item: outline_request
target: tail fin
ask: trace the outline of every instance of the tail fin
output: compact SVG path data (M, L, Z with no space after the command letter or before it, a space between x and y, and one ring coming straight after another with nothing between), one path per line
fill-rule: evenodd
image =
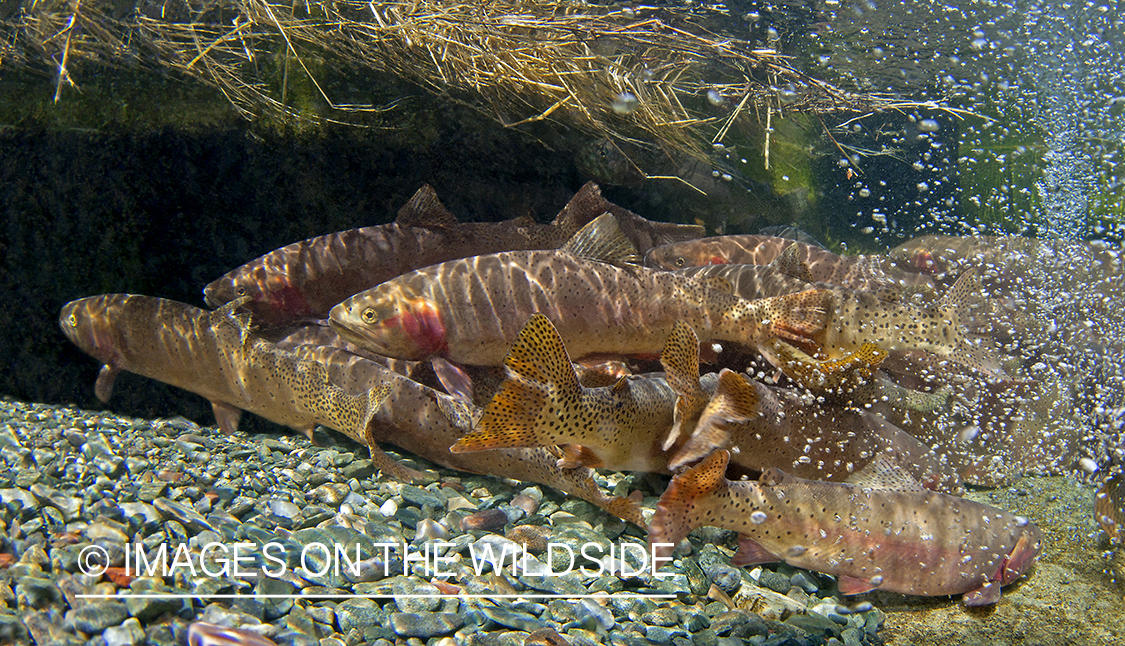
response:
M649 543L650 553L663 557L669 556L676 545L696 527L702 524L701 520L714 502L714 495L726 489L725 471L730 457L727 451L720 450L714 452L700 464L674 477L672 481L658 503L649 527Z
M564 427L560 424L550 425L559 416L560 399L568 400L581 394L581 386L558 333L545 315L536 313L527 322L505 360L511 374L485 408L473 432L462 437L450 448L453 453L471 452L501 448L534 447L571 443L573 438L553 434L553 429Z
M974 272L970 270L962 274L941 300L937 307L939 312L948 320L953 322L959 340L949 358L956 362L994 377L1005 378L1007 377L991 340L987 337L971 338L964 333L964 326L971 321L973 315L970 305L970 299L975 292L979 291L981 286Z
M784 339L812 354L820 352L826 327L831 314L835 306L835 294L829 289L810 289L800 292L774 297L760 301L765 307L771 335Z
M642 494L638 491L634 491L627 497L618 496L608 497L607 495L599 506L605 511L621 519L643 528L645 525L640 504L642 500Z
M679 320L674 326L661 355L661 362L665 370L668 384L678 395L675 406L673 426L662 446L665 451L675 444L681 434L690 435L697 419L707 403L707 397L699 382L699 340L691 326Z
M774 339L767 342L761 349L762 354L787 375L801 386L811 391L821 393L846 394L870 382L878 368L890 353L870 343L865 343L855 352L835 360L819 361L782 339Z
M673 471L677 470L711 453L716 449L724 449L729 447L731 435L730 425L748 422L758 411L760 398L755 385L749 382L737 373L725 368L719 374L718 383L714 394L700 416L693 435L669 462L668 468Z

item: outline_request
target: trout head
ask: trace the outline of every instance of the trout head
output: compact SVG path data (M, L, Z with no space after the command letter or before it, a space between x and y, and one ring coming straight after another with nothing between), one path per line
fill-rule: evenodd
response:
M1004 561L995 578L1005 585L1013 582L1021 577L1035 561L1042 547L1042 533L1036 525L1021 517L1017 517L1017 522L1023 523L1021 532L1016 544Z
M204 299L209 307L216 308L238 298L249 298L249 310L264 323L278 323L292 320L311 314L312 310L300 289L292 284L286 274L271 274L261 267L249 272L239 271L233 272L209 284L204 290Z
M645 259L645 266L668 270L673 270L696 266L723 264L729 264L729 260L726 254L720 249L706 244L701 241L691 241L683 244L678 243L659 246L654 248L647 253Z
M116 365L120 355L115 338L112 321L109 310L113 303L104 295L76 300L66 304L61 310L59 320L62 331L81 350L107 365Z
M371 296L360 294L337 305L331 311L329 317L332 328L349 342L361 347L390 357L411 360L422 360L448 351L445 326L441 313L435 304L424 297L396 293Z

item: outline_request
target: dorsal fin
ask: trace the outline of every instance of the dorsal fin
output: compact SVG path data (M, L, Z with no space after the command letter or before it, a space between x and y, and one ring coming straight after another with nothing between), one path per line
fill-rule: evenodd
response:
M585 184L571 199L552 221L552 225L567 235L572 236L598 216L608 210L611 204L601 196L599 185L591 181Z
M458 220L446 208L439 200L433 188L425 183L398 212L395 223L401 226L417 226L421 227L434 226L448 226L460 224Z
M640 259L633 244L625 237L615 217L607 211L596 218L577 232L562 248L563 251L576 256L619 266L640 264Z
M788 246L770 265L780 273L803 281L807 283L812 283L816 282L811 273L807 263L801 259L799 254L800 248L798 244L794 243Z

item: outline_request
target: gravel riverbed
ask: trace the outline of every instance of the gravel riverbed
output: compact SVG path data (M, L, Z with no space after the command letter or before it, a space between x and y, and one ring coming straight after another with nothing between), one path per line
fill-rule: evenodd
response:
M1117 561L1089 516L1091 491L1063 478L1029 478L1010 489L970 494L1041 523L1050 540L1031 578L1007 590L996 610L965 611L956 598L926 599L878 593L844 601L831 578L778 565L743 570L728 565L736 543L730 531L698 530L655 577L644 558L645 532L547 487L448 470L399 454L408 465L433 472L434 482L424 486L405 485L376 475L363 447L318 429L316 445L296 435L224 435L181 418L148 420L5 399L0 403L0 640L19 644L182 645L193 621L244 629L283 645L309 646L503 644L662 644L716 646L1002 643L1122 643L1125 633L1121 587L1112 580ZM650 514L666 480L652 476L605 474L599 484L619 494L641 489ZM496 563L495 555L527 549L519 563ZM579 555L572 572L555 576L570 564L568 552Z

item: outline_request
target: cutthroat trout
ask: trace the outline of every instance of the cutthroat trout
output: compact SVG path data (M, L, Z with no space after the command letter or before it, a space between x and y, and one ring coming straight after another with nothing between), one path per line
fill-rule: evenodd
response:
M246 314L237 311L244 301L238 300L218 310L208 311L170 300L137 295L113 294L78 299L64 306L59 317L63 333L81 349L103 363L94 391L102 402L108 401L117 374L123 369L200 395L209 400L221 431L235 432L243 409L312 437L312 430L320 423L364 444L370 422L388 393L382 386L351 395L330 381L325 367L282 350L252 333Z
M819 359L835 359L858 350L864 344L871 344L886 351L905 350L923 350L992 376L1005 376L1001 363L993 348L991 338L966 334L974 315L969 301L980 285L973 272L965 272L934 307L926 308L916 307L881 294L838 288L831 289L832 296L824 326L807 334L790 335L785 339Z
M757 347L779 332L810 338L822 330L832 296L827 290L813 290L752 302L707 287L707 282L632 265L636 252L621 234L614 217L607 212L586 226L562 250L507 252L454 261L415 271L356 295L331 309L330 323L347 341L387 356L417 360L440 354L456 364L500 365L524 324L536 311L545 314L555 326L574 359L596 355L656 354L678 320L687 322L702 340L730 341Z
M251 298L248 308L260 323L273 325L303 318L325 318L331 308L345 298L414 269L473 255L511 250L556 249L593 218L609 210L624 220L626 235L643 248L667 242L701 237L703 227L649 221L602 199L597 184L589 183L581 189L550 225L540 225L529 217L495 223L461 223L441 204L432 188L424 185L400 211L395 223L348 230L294 243L264 255L232 271L208 285L204 291L207 304L213 308L242 296Z
M658 504L649 529L650 548L659 543L676 544L697 526L711 525L740 532L740 546L733 563L739 566L778 561L839 577L839 590L844 596L877 590L929 596L961 594L964 604L974 607L998 602L1002 587L1020 578L1035 561L1042 544L1042 532L1028 520L980 503L929 491L893 489L803 480L771 468L757 481L732 482L723 478L729 457L725 451L716 451L699 465L675 477ZM672 547L661 546L656 553L670 554Z
M474 430L454 443L450 450L457 454L506 447L525 447L565 445L559 467L570 468L583 466L655 472L667 471L667 454L660 444L673 424L677 395L666 379L654 376L624 376L608 387L588 388L581 386L558 333L543 314L535 314L526 324L505 360L510 375L485 408ZM694 376L688 377L691 368L668 358L698 356L698 346L693 334L689 339L681 334L670 339L662 354L666 368L683 373L682 378L698 379L697 363Z
M439 392L364 358L331 347L307 348L299 350L300 355L326 367L333 381L349 392L361 392L381 384L388 388L387 399L374 415L366 441L374 452L379 450L376 443L390 443L420 456L436 464L473 473L533 482L549 486L583 499L618 517L642 527L644 523L638 503L633 499L608 496L601 491L592 478L593 472L586 468L563 469L556 465L562 454L553 448L510 449L470 454L451 453L449 447L471 429L481 411L465 401Z
M923 443L878 415L854 407L823 402L790 390L770 387L723 368L720 373L712 396L699 416L691 436L668 459L669 468L676 471L709 455L716 449L731 449L733 463L759 474L772 467L782 468L797 477L840 482L858 481L883 471L898 471L929 489L958 494L964 490L954 466L944 463Z
M927 277L896 269L891 261L878 256L840 256L820 247L779 237L760 235L725 235L668 244L651 249L645 256L646 266L668 270L675 270L695 266L726 264L766 265L774 261L789 247L795 245L801 261L807 264L814 281L866 291L876 291L884 288L909 286L924 290L933 287L933 282Z

